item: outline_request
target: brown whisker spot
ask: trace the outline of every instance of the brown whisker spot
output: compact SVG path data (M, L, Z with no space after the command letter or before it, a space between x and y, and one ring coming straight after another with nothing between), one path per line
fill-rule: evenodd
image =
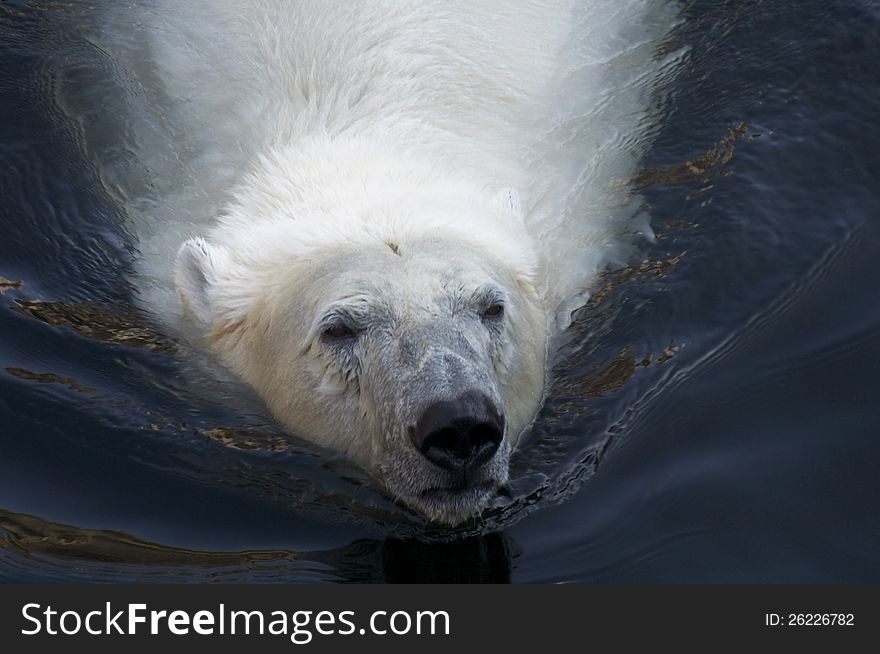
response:
M243 324L244 320L229 320L227 321L219 322L209 335L210 342L214 343L228 336L235 334Z

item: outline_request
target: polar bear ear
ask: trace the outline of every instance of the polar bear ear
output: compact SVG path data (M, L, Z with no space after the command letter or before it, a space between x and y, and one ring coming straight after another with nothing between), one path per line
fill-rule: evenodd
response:
M506 214L513 216L519 222L524 222L524 216L519 192L513 188L506 188L499 190L496 196L496 202Z
M213 314L210 299L211 286L216 280L217 250L200 237L196 237L185 242L178 251L175 267L175 284L185 308L191 312L198 322L209 327L213 321Z

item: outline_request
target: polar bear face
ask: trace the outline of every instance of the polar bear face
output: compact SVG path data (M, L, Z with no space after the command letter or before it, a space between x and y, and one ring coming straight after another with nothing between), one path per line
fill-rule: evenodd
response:
M392 495L435 520L455 524L479 512L507 480L510 451L539 408L544 386L548 314L535 287L539 268L537 250L527 231L518 194L509 189L486 193L485 188L457 178L437 178L436 169L378 161L374 153L346 146L338 157L313 156L301 165L305 148L290 150L249 177L207 239L189 239L178 252L175 279L180 295L220 358L260 394L277 419L298 436L349 455L381 481Z
M478 512L507 480L509 453L540 402L544 379L545 324L543 311L533 290L489 255L466 243L437 237L404 244L387 244L317 253L306 263L281 272L272 290L252 299L253 305L245 318L235 326L211 324L213 346L228 364L260 393L276 417L295 433L321 445L343 450L381 480L392 494L436 520L454 524ZM181 287L189 303L209 312L210 295L222 295L222 288L209 289L210 284L222 284L222 252L200 240L187 243L179 264L196 283Z

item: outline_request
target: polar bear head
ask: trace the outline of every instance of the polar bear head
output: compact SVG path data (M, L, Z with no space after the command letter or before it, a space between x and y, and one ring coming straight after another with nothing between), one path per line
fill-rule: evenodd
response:
M398 177L393 184L361 179L351 188L329 190L295 179L287 191L264 174L253 176L208 239L194 238L183 244L177 258L176 283L184 303L222 360L258 391L278 420L294 433L323 446L343 451L371 472L398 499L438 521L455 524L481 511L507 480L509 453L537 410L544 387L546 314L534 284L536 262L515 192L488 192L460 182L411 182Z

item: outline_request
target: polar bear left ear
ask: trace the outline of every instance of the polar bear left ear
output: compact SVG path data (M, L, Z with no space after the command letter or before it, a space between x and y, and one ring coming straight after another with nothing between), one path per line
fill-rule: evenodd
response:
M216 279L217 273L218 251L199 236L188 240L182 245L178 252L175 265L175 284L185 308L191 312L198 322L207 327L212 326L214 316L210 299L211 288Z
M505 188L497 192L496 198L496 202L506 214L510 215L520 222L524 222L524 216L519 192L513 188Z

